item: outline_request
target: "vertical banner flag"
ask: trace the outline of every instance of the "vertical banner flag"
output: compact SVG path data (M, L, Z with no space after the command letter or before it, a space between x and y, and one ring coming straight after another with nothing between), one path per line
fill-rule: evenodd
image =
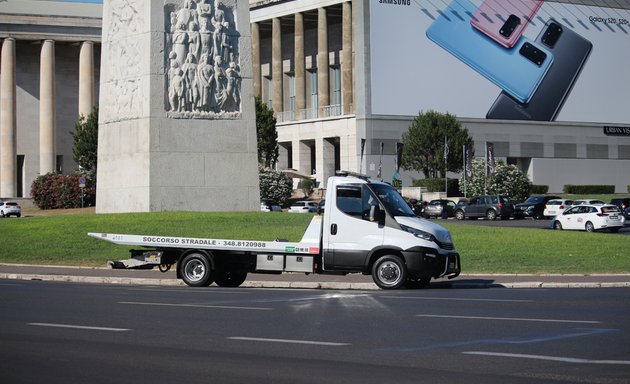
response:
M449 152L449 150L447 136L445 136L444 141L444 157L445 163L446 163Z
M471 180L473 175L472 158L472 147L469 145L465 145L464 147L465 155L464 153L465 161L465 180Z
M380 179L382 176L382 159L384 147L384 142L381 142L380 145L380 150L379 167L377 177L378 178Z
M487 159L487 174L491 176L495 173L495 168L496 166L494 152L493 143L486 143Z
M403 143L398 143L400 142L396 143L396 171L398 174L401 164L403 147Z
M359 173L362 173L362 163L364 154L364 150L366 141L367 140L363 138L361 139L360 156L360 169Z

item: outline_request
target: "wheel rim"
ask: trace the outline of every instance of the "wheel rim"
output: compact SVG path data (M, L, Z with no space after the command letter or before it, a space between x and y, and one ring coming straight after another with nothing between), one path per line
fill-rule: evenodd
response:
M192 282L196 282L201 280L206 274L206 268L204 264L201 260L196 259L188 262L185 266L184 270L184 274L187 279Z
M562 230L562 226L560 222L556 221L554 224L554 229L558 230Z
M586 225L586 231L588 232L592 232L594 231L594 227L592 223L591 222L587 222Z
M378 269L378 276L380 281L384 284L388 286L393 286L400 282L402 275L402 271L400 267L397 263L391 261L387 261L380 265Z
M494 211L490 210L487 214L487 218L490 220L494 220L496 217L496 213Z

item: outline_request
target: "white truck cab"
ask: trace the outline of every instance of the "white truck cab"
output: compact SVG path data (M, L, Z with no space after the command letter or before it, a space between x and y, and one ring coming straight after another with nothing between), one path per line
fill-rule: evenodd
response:
M132 259L109 262L111 268L152 268L157 265L164 272L177 263L177 276L190 286L207 286L215 282L220 286L234 287L244 283L248 273L272 273L295 272L326 274L364 273L372 276L375 284L384 289L394 289L402 287L419 288L427 286L432 278L454 278L460 274L460 257L447 230L432 222L416 217L398 191L390 185L361 175L341 171L338 176L330 177L327 183L325 213L313 217L300 242L238 240L96 233L88 233L93 237L123 245L141 246L143 250L131 250Z
M427 220L418 218L395 188L388 184L356 175L331 177L328 182L326 196L326 209L323 221L323 269L337 271L359 271L366 274L372 274L375 283L382 288L397 288L403 285L410 287L426 286L432 278L447 276L453 278L460 273L460 261L449 232L444 228Z

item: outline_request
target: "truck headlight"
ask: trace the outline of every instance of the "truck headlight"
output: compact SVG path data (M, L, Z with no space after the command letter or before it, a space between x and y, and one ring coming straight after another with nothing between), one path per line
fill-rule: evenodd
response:
M401 228L406 231L421 239L432 242L436 242L436 241L435 237L431 234L427 232L411 227L401 225Z

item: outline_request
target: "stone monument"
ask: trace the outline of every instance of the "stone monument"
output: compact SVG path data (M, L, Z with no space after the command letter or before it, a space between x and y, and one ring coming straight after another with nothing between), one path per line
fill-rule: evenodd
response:
M103 28L99 118L99 132L96 211L100 213L168 211L249 211L259 209L259 194L254 100L252 84L251 43L248 2L233 0L105 0L103 8Z

